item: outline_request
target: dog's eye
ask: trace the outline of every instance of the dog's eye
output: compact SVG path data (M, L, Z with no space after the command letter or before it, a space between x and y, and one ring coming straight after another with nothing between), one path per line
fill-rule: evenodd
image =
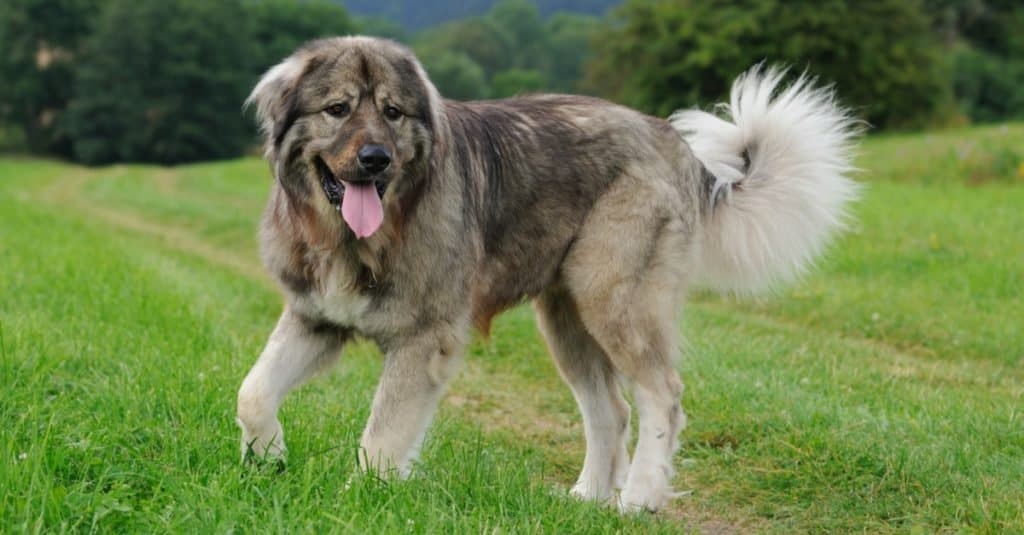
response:
M386 106L383 111L384 116L389 120L393 121L397 120L403 116L402 112L397 108L393 106Z
M334 117L344 117L350 113L350 105L347 103L336 103L327 107L324 111L328 114Z

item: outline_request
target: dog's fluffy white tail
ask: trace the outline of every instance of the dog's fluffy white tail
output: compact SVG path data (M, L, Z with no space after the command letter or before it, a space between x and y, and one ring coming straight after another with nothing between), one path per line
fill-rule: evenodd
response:
M838 105L831 89L815 87L813 79L803 75L787 87L779 87L786 70L756 66L734 81L729 104L719 104L722 117L698 110L677 111L670 120L711 175L706 178L710 192L697 282L719 291L749 293L764 290L794 279L809 267L835 232L843 228L849 203L857 197L859 186L846 176L853 170L851 162L853 139L860 133L859 123Z

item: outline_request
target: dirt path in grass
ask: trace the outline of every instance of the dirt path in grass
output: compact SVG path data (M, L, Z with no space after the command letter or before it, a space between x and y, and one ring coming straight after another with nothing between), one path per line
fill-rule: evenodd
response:
M874 338L858 337L823 328L816 328L781 317L754 312L724 303L700 302L688 306L717 314L727 314L731 317L768 330L793 334L801 337L821 340L831 338L850 346L865 350L879 358L879 367L889 374L897 377L914 378L927 382L937 382L953 388L983 389L989 392L1001 392L1011 395L1020 395L1020 386L1024 379L1024 370L990 359L972 358L968 361L959 362L943 359L931 358L912 350L902 349Z
M116 228L158 239L164 245L177 251L206 260L212 264L229 269L273 289L273 282L256 261L243 257L221 247L211 245L184 230L152 222L137 214L127 211L114 209L89 200L85 190L90 182L103 179L92 172L82 169L49 185L35 198L39 201L63 209L70 209L90 220L98 220ZM163 177L157 182L163 185L159 189L167 195L173 195L175 182L171 179L169 171L162 171Z

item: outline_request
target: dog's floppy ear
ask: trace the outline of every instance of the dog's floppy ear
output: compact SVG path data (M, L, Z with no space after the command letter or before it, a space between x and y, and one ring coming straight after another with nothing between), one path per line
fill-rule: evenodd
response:
M259 81L245 102L246 107L255 105L256 118L266 139L268 155L279 144L298 115L297 102L297 88L299 80L308 69L309 60L301 54L295 54L268 70Z
M432 157L440 157L444 152L446 143L450 136L449 126L445 110L444 100L437 88L429 77L424 67L410 51L411 63L417 78L421 81L426 98L427 112L429 123L429 129L433 132L435 146Z

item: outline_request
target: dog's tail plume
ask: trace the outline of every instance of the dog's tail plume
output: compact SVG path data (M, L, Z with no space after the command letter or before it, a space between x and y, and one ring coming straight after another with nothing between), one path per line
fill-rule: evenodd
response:
M849 203L858 196L859 186L846 176L854 170L851 163L853 141L861 130L860 123L837 103L832 89L815 87L813 79L803 74L787 87L779 87L786 70L756 66L735 80L729 104L719 104L720 116L697 110L680 110L669 118L706 169L708 199L698 282L718 291L753 293L793 280L810 266L834 233L844 227Z

